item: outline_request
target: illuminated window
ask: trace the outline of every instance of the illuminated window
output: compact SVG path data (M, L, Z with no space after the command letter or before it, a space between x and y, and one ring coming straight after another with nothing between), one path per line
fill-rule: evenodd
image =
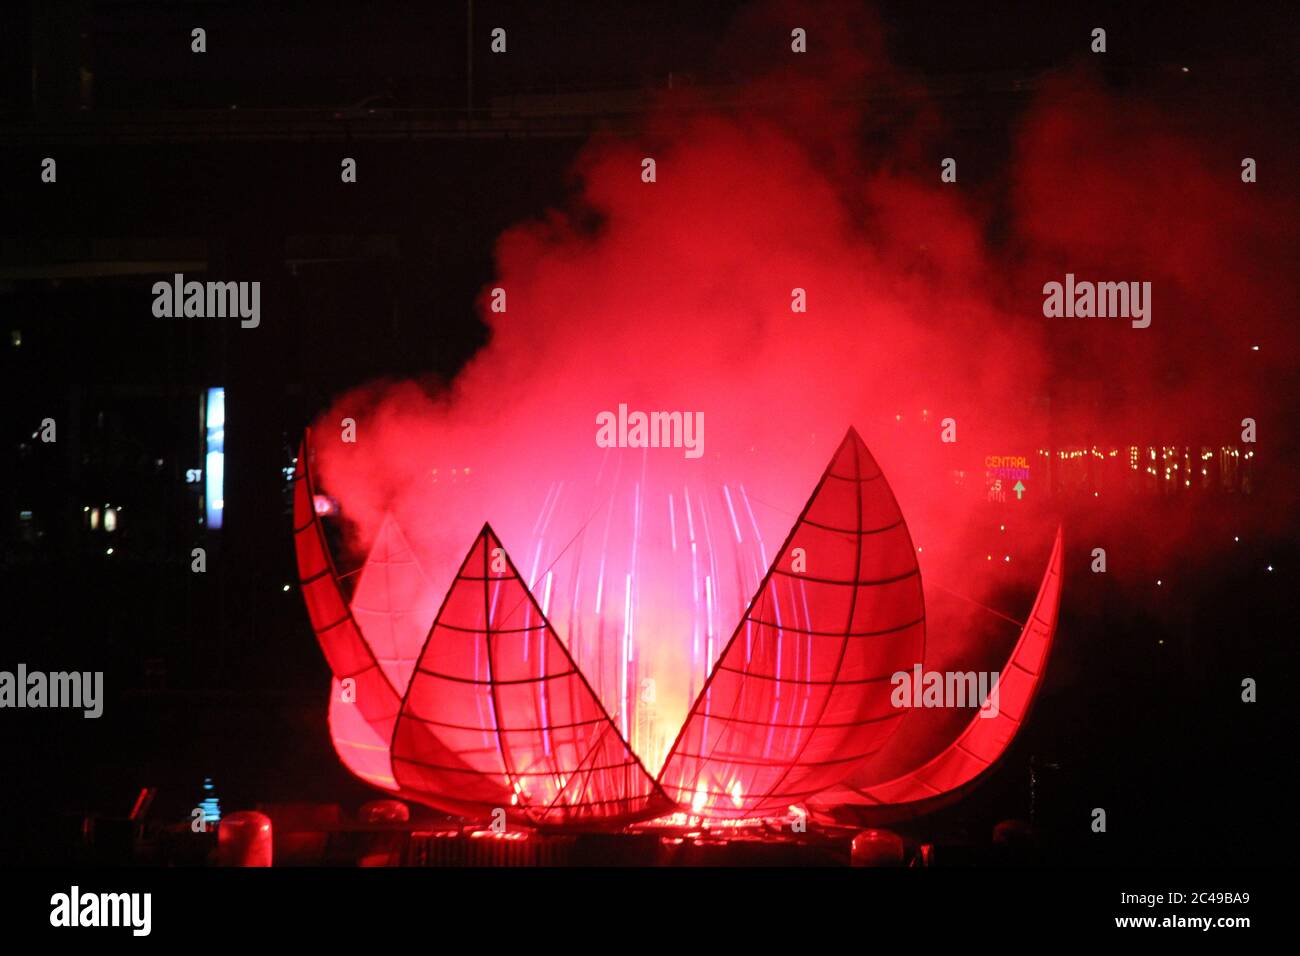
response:
M205 500L206 523L209 528L218 529L222 527L224 503L224 429L225 425L224 388L209 388L207 392L205 424L206 428L206 477Z

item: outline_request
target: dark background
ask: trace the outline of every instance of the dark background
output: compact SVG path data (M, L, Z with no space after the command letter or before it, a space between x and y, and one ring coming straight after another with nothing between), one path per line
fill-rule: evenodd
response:
M70 712L0 711L0 862L49 859L84 811L124 814L141 785L160 786L158 812L183 819L210 775L227 809L262 801L333 800L352 806L372 796L333 758L324 721L328 676L297 592L285 474L303 427L339 392L382 376L452 375L487 338L471 304L492 273L492 244L502 229L564 200L569 163L590 133L630 130L653 92L677 83L724 88L746 83L744 57L715 56L736 3L473 3L477 48L469 88L465 3L62 2L6 4L0 41L0 669L105 670L106 714L95 722ZM1028 815L1028 758L1057 764L1041 778L1036 811L1056 859L1068 862L1272 861L1293 848L1294 706L1288 699L1295 625L1295 528L1284 525L1258 547L1279 569L1272 577L1230 566L1203 568L1180 598L1153 595L1139 573L1068 582L1061 619L1069 686L1052 685L1001 769L968 802L921 827L925 834L980 841L996 819ZM1292 5L1047 5L1035 2L952 5L901 1L878 4L891 56L937 92L972 177L998 166L1011 123L1044 72L1077 57L1092 26L1108 28L1105 82L1171 97L1213 95L1215 83L1248 86L1295 121L1297 30ZM211 277L262 281L262 326L254 331L216 320L153 320L149 286L199 259ZM185 470L203 466L198 411L203 388L227 387L226 528L209 531ZM89 531L83 508L108 502L123 508L118 532ZM1261 461L1259 481L1295 483L1295 461ZM1259 705L1231 705L1242 673L1262 680ZM509 28L510 56L490 59L484 37L495 24ZM1108 808L1111 832L1098 839L1085 828L1092 806ZM1181 505L1252 512L1248 496ZM356 157L360 183L341 189L338 161ZM57 156L58 188L38 182L39 161ZM57 419L57 444L31 440L43 417ZM191 27L206 27L209 53L189 53ZM190 573L190 548L208 549L208 573ZM1170 74L1192 65L1185 85L1170 93ZM1041 506L1071 521L1071 499Z

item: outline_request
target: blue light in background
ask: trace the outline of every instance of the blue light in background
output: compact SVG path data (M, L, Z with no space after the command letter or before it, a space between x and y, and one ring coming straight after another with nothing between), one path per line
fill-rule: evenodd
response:
M205 471L206 487L205 499L206 507L206 526L212 529L221 529L224 504L224 441L225 411L224 407L225 387L207 389L206 424L206 467Z
M215 794L212 778L204 778L203 790L204 794L198 808L202 811L205 824L210 825L220 822L221 816L218 798Z

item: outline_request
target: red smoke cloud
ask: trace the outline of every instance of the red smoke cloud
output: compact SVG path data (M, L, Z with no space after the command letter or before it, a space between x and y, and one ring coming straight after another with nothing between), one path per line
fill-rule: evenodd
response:
M1008 165L997 183L940 182L943 128L917 82L889 69L869 17L838 13L839 26L815 31L820 53L791 64L785 40L766 51L780 67L724 109L677 90L648 117L642 138L592 140L577 159L571 202L500 236L495 282L508 296L505 314L489 312L490 288L477 305L492 339L448 387L433 393L412 383L380 383L341 397L316 423L321 482L340 501L361 554L387 511L398 517L440 596L484 520L490 521L535 592L551 588L550 616L614 711L623 705L613 662L630 628L632 653L659 682L669 740L702 674L692 635L706 617L715 657L846 428L855 424L887 474L918 544L926 582L968 582L972 556L983 562L983 455L1033 452L1051 442L1236 444L1243 416L1259 420L1262 450L1281 437L1290 397L1265 385L1295 365L1295 197L1277 184L1286 153L1271 142L1208 128L1136 97L1110 94L1080 70L1048 81L1018 125ZM1152 281L1153 325L1139 331L1121 319L1044 319L1042 285L1072 272L1087 280ZM688 461L680 449L608 450L595 447L597 413L628 408L704 413L704 458ZM686 571L683 507L696 508L703 567ZM1109 520L1142 531L1143 501L1112 502ZM933 633L930 646L943 658L960 658L972 635ZM888 110L842 94L865 87L890 93ZM1045 528L1040 552L1023 563L1024 582L1035 580L1051 540ZM1241 156L1259 160L1261 183L1241 183ZM341 418L357 420L357 444L338 441ZM941 419L957 420L957 443L940 442ZM739 33L785 20L760 11ZM642 158L656 159L657 182L640 181ZM793 289L806 290L807 313L791 312ZM966 489L955 486L953 470L974 469Z

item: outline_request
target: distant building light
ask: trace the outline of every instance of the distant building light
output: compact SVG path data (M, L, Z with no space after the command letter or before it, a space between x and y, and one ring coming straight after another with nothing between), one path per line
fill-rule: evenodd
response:
M98 530L100 523L100 509L96 507L90 510L90 527L92 531Z
M106 551L106 555L110 556L114 553L114 549L110 547Z
M118 523L117 514L117 509L111 508L106 508L103 515L104 531L111 533L115 531Z
M20 348L23 340L21 330L15 329L11 331L10 337L11 343L14 348Z
M203 788L204 796L199 806L206 824L220 823L221 815L219 800L214 791L214 787L211 778L204 778Z
M224 441L225 419L225 388L218 387L207 389L205 423L206 428L205 493L207 527L218 530L222 527L224 500Z

